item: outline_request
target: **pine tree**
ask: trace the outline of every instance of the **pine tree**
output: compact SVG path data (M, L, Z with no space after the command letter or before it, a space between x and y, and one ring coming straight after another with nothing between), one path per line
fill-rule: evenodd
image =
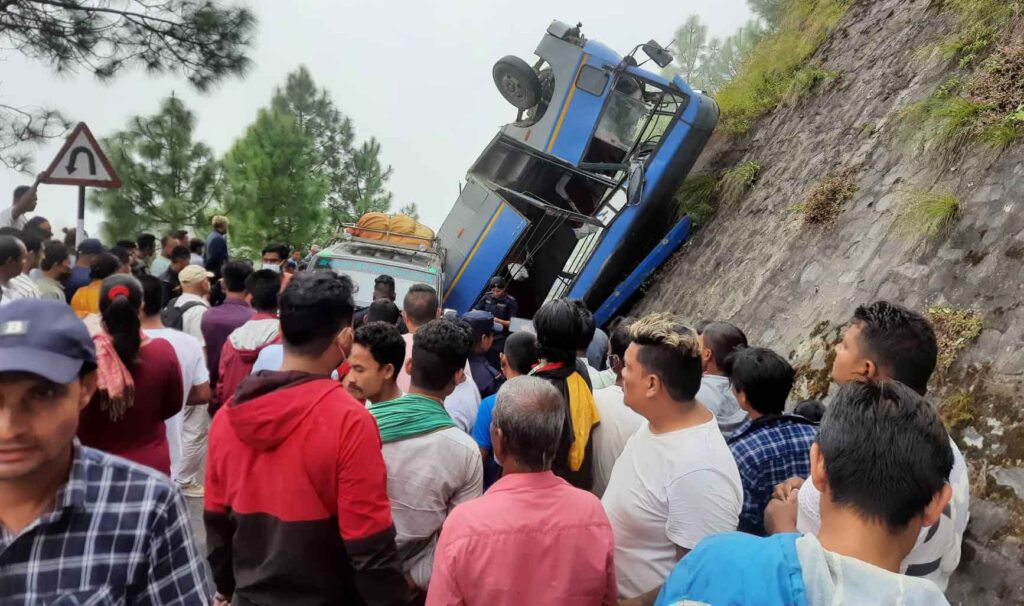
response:
M49 65L58 73L86 70L102 80L109 80L124 69L140 67L151 73L181 72L197 89L204 90L224 76L243 73L251 63L248 57L256 22L250 9L220 6L216 0L155 0L113 3L106 0L0 0L0 46ZM53 109L18 107L0 104L0 163L19 170L27 170L29 163L25 145L64 135L71 122Z
M354 150L350 163L346 166L346 178L342 196L346 205L342 212L353 220L368 212L374 211L385 212L390 208L393 196L386 188L386 183L392 173L391 166L383 167L380 161L380 143L373 137Z
M224 209L232 221L233 243L259 251L266 244L286 243L294 247L307 247L318 233L323 216L323 199L330 185L325 176L314 168L319 160L314 142L297 123L292 115L261 109L256 121L234 145L223 160L225 188Z
M777 28L781 16L783 0L747 0L748 5L754 13L764 20L769 29L773 29Z
M90 199L91 205L102 210L105 218L102 228L104 238L108 241L124 238L133 238L143 230L206 227L205 212L218 197L220 185L219 165L208 146L193 140L196 117L178 98L172 96L162 102L158 113L152 116L138 116L131 119L127 129L105 140L104 146L115 169L122 181L121 189L95 190Z

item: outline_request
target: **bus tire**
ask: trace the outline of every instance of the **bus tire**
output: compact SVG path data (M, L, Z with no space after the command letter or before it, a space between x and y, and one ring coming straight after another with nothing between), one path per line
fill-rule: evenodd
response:
M506 56L496 62L492 70L493 80L500 93L510 104L519 109L524 110L534 107L539 102L541 94L541 83L535 71L523 60L515 56Z

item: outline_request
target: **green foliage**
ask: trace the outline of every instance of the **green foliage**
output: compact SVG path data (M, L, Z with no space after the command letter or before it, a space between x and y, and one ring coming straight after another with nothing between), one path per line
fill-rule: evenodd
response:
M962 208L960 199L951 192L910 191L905 193L900 203L893 225L896 233L908 237L929 239L945 233L954 225L961 215Z
M839 77L839 73L835 71L825 69L819 65L809 65L798 70L794 75L784 96L785 103L793 105L806 94L818 88L821 84L833 81Z
M1020 0L945 0L941 4L943 10L951 14L956 21L956 25L951 33L924 48L920 54L928 58L957 59L962 68L974 64L984 57L999 40L1003 31L1014 16L1024 10L1024 3Z
M220 174L219 165L208 146L193 140L196 117L179 99L172 96L162 101L159 113L152 116L140 116L130 119L127 129L105 140L104 145L112 164L122 181L120 189L95 190L90 199L91 206L102 210L105 219L101 227L105 241L134 237L142 231L207 226L205 211L220 195Z
M261 109L255 123L248 128L246 134L235 143L223 160L225 186L224 211L232 220L233 243L259 250L268 243L283 242L295 246L307 246L316 234L323 216L322 202L330 186L324 174L309 168L317 165L319 159L314 141L303 130L292 115Z
M181 72L197 89L204 90L226 76L243 73L251 63L248 56L257 24L250 9L223 6L217 0L158 0L127 2L110 2L106 0L1 0L0 5L0 46L50 66L59 74L85 71L107 81L125 69L142 68L151 73ZM31 154L24 147L65 135L71 121L52 109L0 104L0 164L16 170L29 171Z
M703 227L712 219L717 211L719 199L718 194L718 178L712 173L696 173L689 175L675 195L674 199L680 216L688 215L697 227Z
M719 91L717 99L722 111L721 128L730 133L741 133L747 131L754 120L778 106L791 86L799 70L825 39L831 28L845 13L850 0L784 0L778 29L762 39L741 67L736 77Z
M409 203L401 207L398 212L401 214L407 215L418 221L420 220L420 216L417 203Z
M703 24L697 16L690 15L686 23L676 31L675 43L679 50L674 63L662 70L665 76L671 78L679 74L694 88L714 93L735 76L744 60L749 56L764 34L764 27L759 20L751 20L742 26L732 35L724 39L715 38L707 39L707 26Z
M940 416L948 431L954 431L974 421L977 415L976 406L974 399L968 392L958 392L944 399L939 408Z
M721 199L724 204L731 204L738 202L757 178L761 169L761 164L756 161L747 161L723 172L718 184Z
M979 312L969 309L962 309L946 306L935 306L926 310L925 315L935 331L938 347L937 370L942 372L950 368L962 351L979 337L984 327L983 320Z
M947 86L941 88L927 98L908 107L903 113L903 130L911 139L930 147L949 148L957 147L967 142L977 134L978 120L987 107L964 98L953 92L954 86Z
M802 203L795 208L803 213L805 224L826 227L830 227L835 224L842 212L845 205L859 189L854 180L854 173L850 170L845 170L837 174L828 176L814 187Z
M746 0L751 11L758 15L771 29L777 27L782 14L783 4L783 0Z
M386 182L391 173L390 167L382 167L379 160L380 145L373 139L356 148L352 121L338 109L326 89L318 89L308 69L302 66L297 70L289 74L285 86L276 90L271 104L272 110L293 116L299 126L314 142L316 160L312 167L326 178L328 187L324 202L326 209L323 225L316 235L320 239L333 234L339 225L356 221L361 215L371 211L389 211L392 196L386 189Z

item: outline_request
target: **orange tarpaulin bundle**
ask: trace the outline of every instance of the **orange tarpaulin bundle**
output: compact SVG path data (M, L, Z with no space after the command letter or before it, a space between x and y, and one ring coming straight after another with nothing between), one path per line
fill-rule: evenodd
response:
M424 245L434 238L434 232L428 227L418 222L410 216L402 214L390 215L379 212L371 212L363 215L358 221L355 227L348 228L348 232L355 237L412 246Z

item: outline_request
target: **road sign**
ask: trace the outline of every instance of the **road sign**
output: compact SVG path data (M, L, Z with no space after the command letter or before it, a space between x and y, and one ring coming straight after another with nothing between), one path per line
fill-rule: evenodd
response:
M41 183L109 188L119 188L121 181L85 123L78 123L55 158L40 180Z

